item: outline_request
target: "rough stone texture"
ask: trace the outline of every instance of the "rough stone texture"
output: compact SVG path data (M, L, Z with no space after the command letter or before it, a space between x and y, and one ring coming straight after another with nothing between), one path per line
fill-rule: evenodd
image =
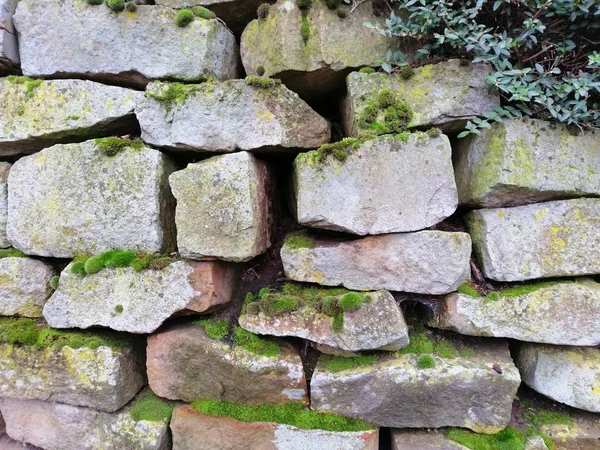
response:
M391 434L392 446L392 450L469 450L469 449L445 437L444 433L437 430L426 431L424 430L409 430L392 430Z
M56 273L52 267L41 261L33 259L20 257L8 257L0 259L0 315L7 316L41 317L44 304L52 292L49 282Z
M471 241L468 234L436 231L422 231L413 233L373 236L351 241L314 240L312 248L295 248L287 242L282 246L281 255L286 276L292 280L317 283L330 286L342 285L349 289L364 290L373 290L382 289L429 294L442 294L454 291L462 284L470 280L470 267Z
M134 90L82 80L48 80L43 82L29 92L25 83L17 83L6 79L0 79L0 102L3 106L3 113L0 117L0 156L31 153L58 143L64 143L99 137L114 135L121 135L136 131L138 127L134 114L135 100L142 95Z
M11 247L6 235L7 216L8 202L8 177L10 169L12 165L6 162L0 162L0 248L6 248Z
M83 76L101 81L126 83L137 86L143 86L151 79L171 79L191 81L212 78L220 80L235 78L238 73L238 51L234 36L223 24L216 20L197 19L182 29L175 24L176 10L156 5L139 5L135 13L124 12L116 14L103 5L89 5L83 0L48 0L41 3L36 0L21 0L13 21L18 32L22 71L27 76L53 76L70 77ZM61 23L69 26L55 26Z
M5 450L40 450L39 447L36 447L18 442L12 439L5 434L1 434L0 437L0 449Z
M305 44L300 32L302 21L301 12L294 0L278 0L270 9L268 17L263 20L255 19L247 26L242 35L240 50L243 64L248 75L257 75L257 68L261 66L265 69L264 76L280 78L292 90L299 93L301 97L317 97L336 87L341 87L345 76L351 69L363 66L379 66L381 55L385 55L386 51L397 46L396 39L383 37L378 31L364 27L364 21L383 26L384 20L383 16L378 18L373 15L371 1L366 1L358 7L344 19L340 19L334 11L328 9L323 1L313 2L307 18L311 35Z
M591 346L600 344L600 285L590 279L583 279L573 283L559 283L549 286L542 286L533 292L509 297L504 296L497 300L492 300L455 293L448 295L444 300L441 308L429 325L468 335L512 338L522 341L564 345Z
M171 425L174 448L178 450L197 450L199 441L203 443L204 448L215 450L247 450L250 444L252 449L263 450L304 450L308 449L331 450L378 450L378 430L359 432L333 432L322 430L306 430L287 425L263 422L246 423L225 417L215 417L202 414L189 406L181 406L175 409Z
M574 200L555 201L509 208L496 208L473 211L465 216L468 230L472 237L474 250L486 277L500 281L518 281L549 277L596 274L600 272L600 199L577 199Z
M5 343L0 345L0 395L4 397L53 401L75 405L92 407L100 410L112 412L119 409L135 396L145 383L143 356L143 348L136 344L125 345L116 350L102 345L96 349L63 347L59 349L53 348L38 348L31 346L19 346ZM7 424L11 420L2 411ZM21 439L15 437L9 432L13 439Z
M569 414L573 422L573 426L558 424L548 425L544 425L540 427L542 431L552 439L555 445L555 450L597 450L600 446L600 415L579 410L571 409Z
M253 333L266 335L283 336L295 336L332 347L350 351L371 350L398 350L408 345L408 330L402 312L391 294L385 290L367 294L371 297L371 302L366 302L357 311L344 313L344 326L342 330L334 330L332 326L333 318L320 313L309 307L304 307L297 311L270 317L263 313L255 314L244 314L239 319L240 326Z
M380 91L385 89L390 90L410 105L413 110L414 116L408 127L437 127L448 132L456 132L463 129L466 122L499 105L499 96L489 92L489 87L483 79L492 71L489 66L482 64L471 64L463 67L457 59L430 65L414 69L414 75L407 81L397 74L391 75L380 73L367 74L356 72L350 73L346 80L348 92L344 105L344 122L347 136L358 136L362 130L358 123L367 104L376 100Z
M266 164L247 152L239 152L228 155L216 156L197 163L189 164L186 169L173 173L169 179L172 191L177 201L175 220L176 224L178 249L182 256L193 259L216 258L233 261L246 261L266 251L270 244L270 201L268 197L271 183Z
M173 199L169 191L167 177L174 168L168 157L156 150L148 148L137 149L129 148L112 157L103 155L93 140L78 144L56 145L33 155L21 158L12 166L9 177L8 214L7 236L12 245L27 254L67 258L80 254L95 254L112 249L125 249L151 252L168 251L173 247L174 231L172 227Z
M484 341L471 344L473 356L448 359L433 356L437 365L433 368L419 368L417 364L420 355L409 354L384 357L372 364L336 372L329 371L319 362L311 378L311 408L318 410L361 419L379 426L399 428L436 428L449 426L462 427L483 433L497 433L509 424L512 402L520 382L519 373L511 359L507 344L500 341ZM501 375L491 368L496 363L501 367Z
M142 131L142 139L151 145L173 149L188 150L230 152L238 150L261 150L308 149L318 147L330 140L330 128L328 122L313 110L293 92L282 85L265 88L250 86L245 80L232 80L220 83L206 83L191 87L182 102L171 103L151 97L162 94L169 85L161 82L152 83L148 86L146 95L138 104L136 112Z
M317 154L312 152L300 154L294 164L295 211L299 222L307 226L347 232L362 235L414 231L432 226L454 213L458 200L452 165L452 151L447 137L429 138L425 135L411 135L405 144L400 138L383 137L363 142L359 148L349 151L347 159L342 162L330 157L324 163L314 159Z
M0 74L11 73L18 71L19 61L19 56L18 45L16 36L16 32L13 26L12 19L16 7L19 0L0 0Z
M104 450L109 449L168 450L168 421L135 421L130 417L128 407L114 413L99 412L93 409L62 404L31 400L20 400L4 398L0 402L0 409L6 421L8 435L13 439L39 446L46 450Z
M115 330L133 333L152 333L167 319L175 314L190 313L204 313L230 301L236 272L232 266L221 262L176 261L162 270L144 270L138 273L131 268L113 269L105 269L96 274L83 277L71 272L71 265L67 266L61 275L59 287L46 304L44 308L44 317L50 326L56 328L87 328L93 326L105 326Z
M147 370L150 388L159 396L174 400L192 401L204 398L250 404L277 404L292 401L307 402L307 390L302 363L297 352L290 344L282 343L280 356L276 357L268 357L254 354L240 347L231 348L228 344L208 337L201 326L191 324L176 326L148 337L147 358Z
M513 120L495 124L479 136L458 140L455 167L460 203L474 206L495 207L525 204L556 199L600 194L600 133L591 131L573 137L566 125L536 120Z
M515 361L521 373L524 382L533 389L559 402L581 409L593 412L600 412L600 348L592 347L578 347L556 346L541 344L522 343L518 349Z

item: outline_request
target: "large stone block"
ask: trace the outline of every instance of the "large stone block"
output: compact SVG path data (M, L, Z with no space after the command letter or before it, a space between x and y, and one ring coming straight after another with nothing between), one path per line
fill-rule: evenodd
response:
M169 158L160 152L133 141L121 141L123 145L131 145L112 157L101 151L104 141L89 141L79 144L55 145L36 154L19 159L12 167L9 176L8 216L7 235L12 245L27 254L67 258L80 254L95 254L112 249L122 249L152 252L172 249L174 235L172 216L174 207L167 178L174 168Z
M21 0L13 20L19 36L19 47L23 74L30 76L84 77L98 80L143 86L151 79L169 79L195 81L211 78L221 80L235 78L238 73L238 51L234 36L219 20L197 19L185 27L178 27L175 22L176 10L162 6L148 5L139 5L135 13L114 13L105 5L91 5L83 0L48 0L41 3L35 0ZM69 26L55 26L60 23Z
M278 0L270 9L266 19L256 19L247 26L241 37L241 54L243 64L248 75L256 75L264 71L264 76L281 78L284 83L302 97L316 97L332 89L341 87L345 76L351 69L363 66L379 66L381 57L390 49L397 46L397 39L384 37L377 31L364 26L365 21L382 26L385 19L373 16L371 1L362 2L352 13L348 8L346 19L339 18L335 11L329 10L323 1L313 1L305 22L310 30L306 43L301 33L303 22L302 13L294 0Z
M11 246L7 238L6 234L8 199L8 177L10 169L12 165L6 162L0 162L0 248L6 248Z
M342 285L346 288L360 290L374 290L381 289L429 294L442 294L454 291L462 284L470 280L470 267L471 241L468 234L456 232L428 231L422 231L413 233L406 233L372 236L356 240L342 241L323 239L315 239L293 235L288 236L281 251L281 255L286 276L292 280L317 283L328 286Z
M469 449L451 440L438 430L413 430L407 429L405 430L392 430L391 434L392 446L392 450L467 450Z
M54 268L44 262L34 259L22 257L5 257L0 259L0 315L9 316L41 317L44 304L52 292L50 281L55 274Z
M236 271L232 266L218 261L212 262L177 261L160 270L144 270L138 273L132 268L105 269L97 273L83 277L71 272L72 264L68 265L61 275L59 286L44 307L44 316L49 325L55 328L88 328L92 326L101 326L132 333L152 333L168 318L177 314L204 313L230 301Z
M0 155L7 155L31 153L58 143L75 142L91 138L126 134L137 131L138 127L134 113L135 101L141 94L133 90L82 80L29 80L24 77L9 77L0 79L0 102L3 106L3 112L0 118Z
M458 201L452 166L452 151L447 137L430 138L425 134L411 134L408 138L381 137L361 143L358 148L348 147L344 162L330 156L322 162L318 151L303 153L296 158L294 165L294 182L295 212L300 223L307 226L347 232L362 235L414 231L430 227L454 213Z
M523 382L538 392L549 397L554 400L576 408L598 413L600 409L600 348L594 347L579 347L555 346L540 344L522 343L518 349L515 362L521 373Z
M239 152L228 155L216 156L197 163L189 164L186 169L173 173L169 179L172 191L177 201L175 220L176 224L178 249L182 256L193 259L216 258L233 261L246 261L266 251L270 243L270 178L266 164L247 152Z
M19 65L19 55L17 37L12 21L12 17L17 6L18 0L0 0L0 74L17 72Z
M171 84L157 82L149 84L145 96L138 104L136 111L142 130L142 138L145 142L156 146L182 150L232 152L238 150L262 150L309 149L317 147L329 141L330 131L328 122L313 110L293 92L273 81L273 85L265 87L251 85L251 80L232 80L221 83L211 82L180 88L178 100L173 100L168 93L177 88Z
M460 203L474 206L495 207L525 204L563 198L600 195L600 133L591 130L577 136L572 135L567 126L538 120L510 120L494 124L490 130L484 130L481 135L458 140L455 167Z
M576 199L541 203L509 208L496 208L473 211L465 216L467 227L472 238L474 250L486 277L500 281L518 281L550 277L581 275L600 273L600 199Z
M591 346L600 344L600 285L590 279L582 279L576 282L540 283L505 289L490 294L486 297L463 293L453 293L446 297L430 325L468 335L512 338L522 341L564 345Z
M370 74L355 72L349 74L346 80L348 91L344 106L344 122L347 136L358 136L369 129L361 121L368 105L377 104L379 93L384 90L388 90L407 103L413 111L413 117L408 127L437 127L449 132L456 132L463 128L467 121L479 116L499 105L498 93L491 93L484 79L490 72L490 67L483 64L469 64L464 66L457 59L435 64L416 68L412 77L407 80L397 74L376 73Z

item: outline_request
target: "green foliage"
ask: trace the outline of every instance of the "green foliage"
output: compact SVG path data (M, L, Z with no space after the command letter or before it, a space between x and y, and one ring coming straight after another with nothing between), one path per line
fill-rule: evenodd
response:
M108 137L94 140L96 147L106 156L110 157L115 156L126 149L129 148L136 150L140 150L144 147L144 143L139 139L132 140L128 139L124 139L116 137Z
M200 6L196 6L192 8L192 11L194 15L195 16L204 19L208 20L215 19L216 17L215 13L208 9L204 7Z
M14 248L9 248L7 249L0 249L0 259L4 258L13 257L26 257L28 256L19 250Z
M307 410L301 403L288 403L276 405L248 405L236 404L225 401L217 401L205 399L192 402L191 406L202 414L220 417L228 417L243 422L271 422L290 425L302 429L320 429L330 431L359 431L370 430L374 427L357 419L348 418L331 414L319 413Z
M306 234L305 232L301 231L296 231L288 234L285 239L284 246L290 249L313 248L315 244L313 239Z
M34 79L24 76L16 76L13 75L6 77L6 81L13 84L18 84L23 85L26 89L26 93L27 97L32 97L34 94L36 88L42 84L43 80L39 79Z
M375 69L374 69L371 67L362 67L359 71L359 73L363 73L370 74L375 73Z
M107 7L113 11L114 12L120 12L124 10L125 8L125 0L105 0L106 2Z
M248 76L245 78L246 84L255 87L268 89L281 84L281 80L264 77L252 76Z
M257 9L257 17L260 19L266 19L269 13L269 12L271 5L267 3L262 3Z
M357 292L353 292L345 295L338 300L339 307L345 312L350 312L358 310L363 305L364 301L364 296Z
M195 16L191 9L183 9L178 11L175 18L175 22L178 27L185 27L194 21Z
M418 358L417 362L417 366L422 369L433 368L437 365L436 364L435 360L431 355L427 354L426 355L422 355Z
M236 345L252 353L263 356L270 357L277 357L280 353L280 346L278 342L272 338L262 337L247 331L238 326L234 329L233 340Z
M203 327L208 337L217 340L222 340L229 334L230 322L229 320L203 319L193 322L194 326L195 325Z
M56 290L57 289L59 285L60 278L59 276L55 276L53 277L52 277L48 284L49 284L49 286L52 290Z
M137 9L137 5L132 1L128 1L125 5L127 11L130 12L135 12Z
M138 395L133 402L129 411L130 417L135 421L149 421L153 422L164 421L169 421L171 417L174 407L173 405L164 401L148 388Z
M377 98L367 104L358 120L358 124L361 129L361 137L371 137L386 134L398 134L408 131L408 125L412 119L413 115L412 109L405 101L396 98L395 94L391 91L386 89L381 91Z
M379 360L380 356L378 355L363 355L351 357L336 356L330 355L322 355L319 362L328 370L334 372L354 369L360 367L370 365Z
M347 12L345 8L341 7L339 7L336 12L338 16L338 17L342 19L347 17Z
M91 5L99 5L104 3L104 0L86 0L87 3Z

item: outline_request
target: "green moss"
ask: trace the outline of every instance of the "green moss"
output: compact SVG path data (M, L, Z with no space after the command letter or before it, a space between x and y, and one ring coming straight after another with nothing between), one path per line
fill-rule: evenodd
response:
M408 126L414 115L411 107L405 101L398 99L392 91L386 89L379 92L377 98L371 101L364 107L363 111L358 120L358 125L361 130L360 137L371 137L384 134L397 134L407 131Z
M281 80L264 77L252 76L247 76L245 79L246 84L255 87L266 89L274 87L281 84Z
M296 311L301 305L301 301L295 297L287 296L271 296L260 301L259 307L261 312L268 316L276 316Z
M86 0L87 3L91 5L99 5L104 3L104 0Z
M82 276L86 276L85 267L85 263L88 258L88 256L78 256L74 258L71 268L71 272L78 275Z
M460 285L456 292L473 297L481 298L486 303L500 300L503 298L511 298L523 296L544 288L548 288L560 283L571 283L574 281L565 280L561 281L546 281L533 283L529 283L521 285L490 292L487 296L483 296L469 284Z
M350 312L358 310L363 305L364 301L364 296L357 292L353 292L345 295L338 300L339 307L345 312Z
M338 17L342 19L347 17L347 12L345 8L341 7L339 7L336 12L338 16Z
M436 364L435 360L431 355L427 354L426 355L422 355L418 358L417 362L417 366L422 369L433 368L437 365Z
M222 340L229 334L230 322L229 320L204 319L193 322L194 325L201 326L205 331L208 337L217 340Z
M364 366L370 365L379 360L380 356L378 355L363 355L351 357L336 356L330 355L322 355L319 362L329 371L336 372L353 369Z
M345 138L340 141L333 143L324 144L314 153L316 162L322 163L326 161L329 157L333 157L336 161L344 162L348 157L348 153L354 149L359 147L361 141L354 138Z
M104 252L103 257L104 263L104 267L108 268L127 267L135 260L137 256L136 252L132 251L113 250L113 251Z
M125 6L127 11L130 12L135 12L137 9L137 5L132 1L128 1Z
M477 290L473 288L469 283L461 285L457 288L457 293L473 297L480 297L480 295Z
M266 19L268 16L271 5L267 3L262 3L257 9L257 17L260 19Z
M95 274L106 268L118 268L131 267L137 272L147 269L157 270L161 270L165 268L170 264L177 260L168 256L156 254L148 254L144 252L137 253L132 251L122 250L111 250L100 254L91 256L79 256L74 259L71 268L71 272L82 276Z
M407 80L413 77L414 75L414 70L409 66L405 66L400 69L400 76L405 80Z
M303 16L301 25L300 29L300 33L305 43L307 42L310 37L310 26L308 22L307 16Z
M458 355L463 358L468 359L473 357L474 355L474 353L472 349L465 347L458 350Z
M52 277L48 284L49 284L49 286L52 290L56 290L57 289L59 285L60 278L59 276L55 276L53 277Z
M435 353L440 357L448 359L452 359L457 358L458 354L451 341L445 340L441 340L435 344Z
M123 313L124 309L124 308L121 304L117 304L114 309L116 313L120 314Z
M215 13L208 9L204 7L200 6L196 6L191 9L192 13L193 11L194 16L207 20L211 20L216 18L216 17Z
M375 73L375 69L371 67L364 67L360 69L359 72L362 73L370 74Z
M288 403L277 405L246 405L230 403L225 401L203 400L197 400L190 405L202 414L220 417L228 417L243 422L271 422L289 425L303 429L320 429L330 431L359 431L370 430L374 427L360 420L348 418L331 414L318 413L313 411L308 411L301 403Z
M301 231L297 231L288 234L285 239L284 246L290 249L313 248L315 244L314 240L308 236L305 232Z
M270 338L262 337L247 331L238 326L234 329L233 340L236 345L252 353L263 356L270 357L277 357L280 353L280 344L275 340Z
M29 98L33 96L36 88L42 84L43 80L39 79L34 79L24 76L9 76L5 79L10 83L23 85L26 89L26 94Z
M311 8L312 4L312 0L296 0L296 3L298 7L301 11L307 11Z
M433 341L425 333L421 332L419 333L411 334L409 337L409 345L398 351L399 354L430 354L434 352L435 345Z
M27 255L20 251L20 250L12 248L7 248L9 249L0 249L0 259L4 258L13 257L27 257Z
M129 413L131 418L135 421L149 421L153 422L162 421L169 421L171 417L174 407L173 405L164 401L160 398L151 390L147 389L137 396L130 407Z
M256 72L259 77L262 77L264 75L265 71L265 70L264 66L261 65L256 68Z
M140 150L144 147L144 143L139 139L134 140L118 138L119 137L108 137L94 140L96 146L105 156L112 157L129 148L136 150Z
M120 12L124 10L125 8L125 0L105 0L107 7L113 11L114 12Z
M467 430L457 429L453 429L449 430L445 433L447 438L473 450L525 450L526 437L524 433L512 427L509 427L494 435L484 434L478 434Z
M548 425L566 425L572 428L575 424L573 420L569 414L557 411L545 410L532 407L524 402L520 404L525 407L525 411L522 417L527 420L537 427L540 427Z
M442 134L441 130L438 128L429 128L431 129L427 130L427 135L432 138L436 138L441 136Z
M334 317L332 323L332 329L337 332L343 330L344 326L344 316L343 312L338 312Z
M189 95L201 91L205 84L193 84L171 83L163 83L158 91L146 91L145 94L147 97L152 98L162 103L169 112L175 105L184 103Z
M194 20L195 16L191 9L183 9L178 11L175 17L175 22L178 27L185 27L190 24Z

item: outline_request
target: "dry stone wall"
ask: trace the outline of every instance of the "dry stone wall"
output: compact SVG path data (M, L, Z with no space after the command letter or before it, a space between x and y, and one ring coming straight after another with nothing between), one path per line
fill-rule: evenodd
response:
M465 123L495 108L501 99L484 81L490 67L457 60L411 62L411 67L390 75L377 69L382 56L399 45L409 51L413 44L384 36L363 23L382 24L380 1L289 0L0 0L0 450L433 450L599 450L600 439L600 136L537 120L507 120L468 138L457 138Z

